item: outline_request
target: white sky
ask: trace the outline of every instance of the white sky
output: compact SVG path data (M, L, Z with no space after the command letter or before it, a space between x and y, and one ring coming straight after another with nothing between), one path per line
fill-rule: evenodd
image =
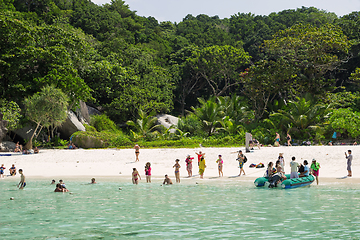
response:
M360 11L360 0L251 0L243 1L245 0L125 0L132 11L137 11L137 15L146 17L151 16L155 18L160 22L163 21L180 22L188 14L195 16L202 14L210 16L218 15L221 19L229 17L237 13L248 13L250 12L256 15L268 15L272 12L279 12L283 10L300 8L303 6L308 7L312 6L329 12L333 12L339 17L350 13L354 11ZM111 0L92 0L92 2L100 5L111 2Z

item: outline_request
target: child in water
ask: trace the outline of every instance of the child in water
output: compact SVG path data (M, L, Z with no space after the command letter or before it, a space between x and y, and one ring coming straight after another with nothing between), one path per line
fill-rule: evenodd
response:
M223 162L222 157L220 154L219 157L217 161L216 162L218 165L219 177L222 176L223 176L223 170L222 172L223 166Z
M175 165L172 167L175 168L175 172L176 182L180 183L180 177L179 168L181 167L179 163L180 160L178 159L174 160L176 161Z
M4 171L6 168L5 169L4 164L2 164L0 168L0 177L4 178Z
M150 162L147 162L145 166L145 170L146 180L147 183L151 183L151 166Z

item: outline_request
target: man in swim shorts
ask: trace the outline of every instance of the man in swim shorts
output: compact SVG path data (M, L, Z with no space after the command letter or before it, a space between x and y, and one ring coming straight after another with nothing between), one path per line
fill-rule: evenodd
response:
M23 170L21 169L19 169L19 172L21 176L21 179L18 185L19 189L23 189L26 185L25 176L23 174Z
M245 174L245 172L243 168L245 156L244 155L242 152L242 150L239 150L237 159L235 160L239 161L240 172L238 176L241 176L242 171L244 176Z

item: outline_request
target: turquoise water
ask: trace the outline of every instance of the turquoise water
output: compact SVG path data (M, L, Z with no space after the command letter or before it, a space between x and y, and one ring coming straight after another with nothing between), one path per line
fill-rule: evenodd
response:
M289 190L277 189L256 189L252 183L232 182L201 181L197 184L185 182L171 186L162 186L158 183L134 185L130 183L108 181L92 185L79 181L65 181L72 193L53 193L54 186L43 180L29 181L24 191L16 190L15 181L0 181L1 198L0 229L1 239L136 239L140 238L153 239L209 239L244 238L257 239L261 238L294 239L310 238L317 239L360 239L360 186L323 185ZM8 200L13 196L15 200Z

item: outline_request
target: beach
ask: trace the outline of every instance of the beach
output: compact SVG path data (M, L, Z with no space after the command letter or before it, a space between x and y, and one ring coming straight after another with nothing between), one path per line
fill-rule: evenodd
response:
M192 149L186 148L140 149L139 162L135 162L135 149L87 149L63 150L41 149L39 154L0 156L0 163L6 166L5 175L9 174L9 169L13 163L19 169L23 169L28 182L32 178L84 178L88 177L107 178L117 178L131 181L132 168L137 168L142 178L140 184L145 183L144 167L146 162L151 162L152 179L161 179L166 173L175 181L173 165L176 159L180 159L180 178L187 181L185 158L189 153L193 158L193 179L199 179L198 173L197 156L195 152L205 152L206 168L203 181L212 180L251 181L264 175L266 168L248 168L251 163L257 164L261 162L266 166L269 161L275 162L280 153L284 153L285 163L285 173L291 173L289 164L292 156L296 156L296 161L301 163L306 159L311 165L311 161L314 157L320 164L320 183L328 182L351 183L360 183L359 173L358 169L360 165L358 160L360 146L297 146L289 147L282 146L278 147L267 147L257 148L246 154L244 147L234 148L198 148ZM347 175L345 153L348 149L352 150L354 158L352 166L353 172L353 177L344 179L338 179ZM236 177L239 173L238 161L236 159L238 150L243 150L248 160L244 167L246 176ZM218 168L216 162L220 153L224 162L223 169L224 176L218 179ZM6 177L4 178L19 178L19 173L14 177Z

